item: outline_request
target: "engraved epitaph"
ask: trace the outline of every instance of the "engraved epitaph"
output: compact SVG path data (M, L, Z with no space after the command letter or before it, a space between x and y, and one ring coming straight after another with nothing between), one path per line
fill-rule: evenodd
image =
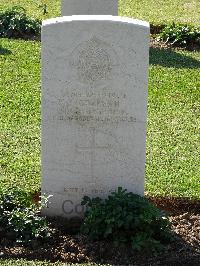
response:
M112 15L117 16L118 14L118 0L62 0L62 6L61 10L62 12L62 16L79 15Z
M74 16L47 20L43 22L42 33L42 194L52 195L49 205L44 211L47 215L56 215L68 217L82 216L84 210L80 204L83 196L87 195L93 197L106 197L110 191L114 190L121 186L135 193L143 195L144 191L145 154L147 94L148 59L148 45L149 27L148 23L131 19L108 16Z

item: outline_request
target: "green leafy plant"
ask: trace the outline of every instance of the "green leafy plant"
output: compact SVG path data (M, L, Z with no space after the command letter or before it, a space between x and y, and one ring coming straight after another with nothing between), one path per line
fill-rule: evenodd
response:
M29 243L33 240L44 241L48 240L51 236L51 231L45 218L40 216L40 208L32 204L30 200L30 196L26 193L19 190L14 189L9 192L8 191L0 196L0 238L3 237L10 239L17 242L21 242L25 244Z
M111 240L117 245L131 245L133 249L138 251L142 249L153 250L158 250L164 247L164 244L168 243L171 238L170 229L170 224L167 218L163 216L160 210L143 197L134 194L122 188L118 188L117 192L112 192L107 199L103 200L99 198L92 199L86 196L84 198L81 205L86 205L86 211L83 224L81 228L82 232L88 235L90 239L94 240L107 239Z
M14 7L0 12L0 37L8 37L8 38L12 37L17 38L21 38L33 36L37 36L40 34L41 28L41 23L38 19L34 19L27 16L24 8L16 6Z
M177 26L174 22L173 24L166 26L159 35L159 39L160 39L168 43L174 44L177 45L186 46L192 44L199 44L200 46L200 30L194 27L188 25L182 24L177 24Z

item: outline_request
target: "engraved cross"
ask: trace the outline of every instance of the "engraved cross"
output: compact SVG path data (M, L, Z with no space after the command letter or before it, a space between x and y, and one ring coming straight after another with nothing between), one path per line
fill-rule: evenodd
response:
M94 128L90 128L90 132L91 138L90 145L88 146L80 146L76 145L76 149L79 151L83 151L91 153L90 154L90 163L91 177L93 180L97 178L95 175L94 168L94 164L96 160L96 150L99 149L109 149L111 148L111 144L106 145L102 146L96 144L96 129Z

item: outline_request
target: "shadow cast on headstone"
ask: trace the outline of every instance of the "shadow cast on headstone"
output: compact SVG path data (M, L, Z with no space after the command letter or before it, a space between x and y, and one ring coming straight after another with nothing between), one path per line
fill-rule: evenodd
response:
M0 55L7 55L12 54L12 51L8 50L10 49L5 48L0 45Z
M166 67L179 68L189 68L193 69L200 68L200 61L197 60L189 56L179 53L172 49L167 49L161 48L155 47L157 48L151 47L150 50L150 64L153 65L158 65Z

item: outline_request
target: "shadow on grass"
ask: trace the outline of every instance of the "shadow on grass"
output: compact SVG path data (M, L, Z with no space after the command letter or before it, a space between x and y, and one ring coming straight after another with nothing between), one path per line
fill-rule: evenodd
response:
M3 48L0 44L0 55L8 55L12 53L9 49L5 48Z
M150 47L150 64L153 65L158 65L166 67L179 68L192 68L197 69L195 68L200 68L200 61L197 60L189 56L184 55L176 52L176 51L171 49L157 48Z

